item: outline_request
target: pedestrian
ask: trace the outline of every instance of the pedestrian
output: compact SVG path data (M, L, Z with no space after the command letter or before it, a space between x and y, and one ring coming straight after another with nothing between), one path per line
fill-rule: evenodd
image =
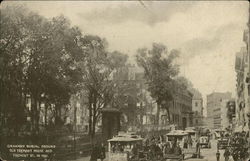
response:
M100 147L100 151L99 149L100 154L100 158L98 158L102 161L106 158L105 147L103 143L102 143Z
M94 143L94 146L92 150L91 155L90 161L97 161L98 158L98 154L99 150L96 143L95 145Z
M217 161L220 161L220 154L219 150L217 150L216 157Z
M196 151L198 152L200 147L200 143L199 139L197 139L196 144Z
M192 140L191 135L188 139L188 147L191 148L192 146Z
M132 149L132 157L133 159L137 158L138 154L139 151L138 146L139 145L135 144Z
M188 147L188 141L186 137L184 140L184 144L183 148L187 149Z
M229 159L230 153L228 148L226 148L224 154L225 161L228 161Z
M174 154L179 155L183 154L182 153L182 149L181 151L180 144L178 142L177 145L175 148Z

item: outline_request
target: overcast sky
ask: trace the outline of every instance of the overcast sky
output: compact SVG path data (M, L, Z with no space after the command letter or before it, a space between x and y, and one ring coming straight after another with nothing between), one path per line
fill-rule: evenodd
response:
M191 2L177 1L171 2L157 1L128 1L118 2L114 1L106 2L90 1L86 2L80 1L68 2L64 1L48 2L49 1L39 2L34 1L30 2L25 2L20 2L42 15L49 18L62 14L69 18L72 24L79 26L84 34L95 34L104 37L109 41L109 50L118 50L128 54L133 58L138 48L145 47L149 47L154 42L160 42L166 45L170 49L179 49L181 52L180 63L181 61L181 74L191 80L195 87L201 91L204 97L208 94L214 91L224 92L229 91L235 93L236 75L234 70L235 54L244 45L242 36L248 19L248 1L235 1ZM12 3L18 2L5 2L5 4Z

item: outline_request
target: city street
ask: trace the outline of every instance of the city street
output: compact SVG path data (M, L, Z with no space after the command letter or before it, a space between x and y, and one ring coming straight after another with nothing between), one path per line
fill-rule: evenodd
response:
M205 148L201 149L201 154L203 158L201 159L197 159L186 157L186 159L184 160L191 161L216 161L216 157L217 145L217 140L211 140L211 144L212 148L208 149L209 148ZM83 158L79 158L76 160L70 160L73 161L89 161L90 159L90 157L81 157ZM224 150L220 150L220 161L225 161L223 156ZM108 158L108 154L106 154L107 158L103 161L109 161Z
M208 149L208 148L201 149L201 155L205 158L203 159L207 159L207 161L216 161L217 144L217 140L211 140L211 144L212 148ZM224 155L223 157L224 151L225 150L220 150L220 161L224 161Z

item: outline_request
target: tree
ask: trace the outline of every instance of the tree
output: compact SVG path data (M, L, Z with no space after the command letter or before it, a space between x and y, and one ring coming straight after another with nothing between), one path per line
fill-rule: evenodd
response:
M138 49L136 57L138 65L142 67L144 70L144 74L148 87L149 93L150 91L152 98L156 99L157 107L156 122L158 125L159 121L159 110L162 105L166 102L172 100L174 91L174 87L175 83L174 79L177 75L179 71L179 67L174 62L174 61L178 56L178 51L176 50L171 50L169 53L165 45L153 43L152 48L153 49L148 49L144 48L142 49ZM168 110L168 114L169 116L169 112Z
M0 49L0 89L0 93L1 125L1 129L8 128L10 129L8 133L14 132L13 134L17 135L21 127L25 122L25 99L22 95L26 92L25 79L26 79L25 74L27 65L26 59L25 50L27 39L25 24L23 23L24 15L27 15L27 12L25 12L24 8L18 7L14 7L12 8L8 7L1 10L1 27L0 34L1 32Z
M175 78L175 80L177 84L177 86L180 86L178 87L184 90L193 90L191 89L195 90L197 90L193 88L192 82L191 82L186 78L182 76L179 76Z
M83 81L82 85L83 89L87 91L88 95L89 124L89 134L93 140L95 134L95 130L96 124L100 115L100 111L113 101L115 89L117 87L112 77L113 72L118 68L123 65L124 65L127 59L127 56L123 54L116 51L114 52L107 52L107 43L105 39L101 39L100 37L91 35L85 35L80 39L80 43L84 51L84 55L86 55L86 59L79 64L82 68L83 74L82 72Z
M82 50L78 44L78 38L81 37L81 33L79 29L75 27L70 27L70 24L68 20L62 16L57 17L49 20L37 14L30 12L27 8L16 6L12 7L7 7L2 10L1 21L1 28L7 30L1 30L1 44L0 48L1 52L0 60L1 70L0 80L1 94L1 114L3 117L1 125L5 124L11 129L15 129L16 135L21 126L19 123L24 123L27 115L31 116L31 127L33 132L36 133L39 131L39 119L41 108L41 103L44 102L46 106L51 106L55 113L55 117L60 117L60 111L68 102L71 94L75 92L79 83L83 79L79 76L81 72L76 63L76 62L84 58ZM28 111L26 107L26 101L28 94L32 100L31 111ZM16 127L9 126L11 123Z

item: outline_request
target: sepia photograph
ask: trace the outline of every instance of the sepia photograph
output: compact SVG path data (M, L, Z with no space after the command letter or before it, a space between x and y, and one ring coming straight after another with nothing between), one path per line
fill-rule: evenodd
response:
M103 0L52 1L5 0L0 3L0 161L250 161L250 42L249 34L250 24L250 6L248 0L210 1L191 1L137 0L121 1Z

